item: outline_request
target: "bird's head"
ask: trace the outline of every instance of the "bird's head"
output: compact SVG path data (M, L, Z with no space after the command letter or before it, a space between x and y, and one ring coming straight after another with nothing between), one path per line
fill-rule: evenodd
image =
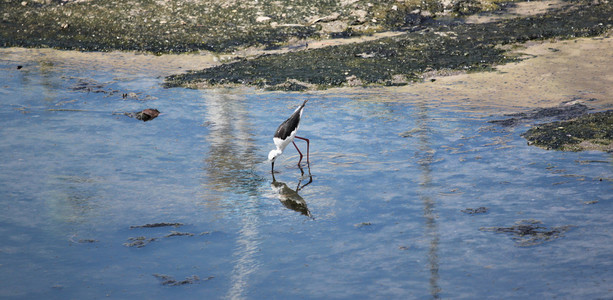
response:
M282 151L278 149L274 149L270 151L268 155L268 160L272 162L274 162L279 155L281 155Z

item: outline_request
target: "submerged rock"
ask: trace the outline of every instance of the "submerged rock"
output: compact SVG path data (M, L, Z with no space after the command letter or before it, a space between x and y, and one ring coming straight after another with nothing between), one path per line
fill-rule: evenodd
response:
M172 232L164 236L165 237L183 236L194 236L194 234L192 233L187 232L183 232L171 231Z
M541 226L542 222L537 220L520 220L515 225L508 227L493 227L481 228L482 231L487 231L510 234L516 242L518 246L525 247L538 245L562 237L565 232L569 230L572 226L569 225L556 227L551 227Z
M187 277L183 280L177 280L173 278L174 277L168 275L155 273L153 276L160 280L160 281L162 285L175 286L179 286L189 284L193 284L202 281L206 281L211 279L215 277L214 276L210 276L205 279L200 279L200 277L196 275L194 275Z
M478 208L467 208L463 210L461 210L461 212L472 215L477 214L482 214L487 213L489 209L486 207L480 207Z
M141 248L146 246L152 242L163 238L180 237L191 237L196 236L196 234L188 232L171 231L167 234L159 237L154 237L148 238L144 236L134 237L128 238L128 242L122 244L127 247L132 247ZM176 228L185 225L181 223L173 223L161 222L159 223L150 223L142 225L136 225L130 226L130 229L152 229L166 227L174 227ZM198 235L201 236L209 234L211 232L203 232Z
M151 228L166 227L173 226L171 227L176 227L183 226L183 224L181 223L172 223L163 222L159 223L150 223L142 225L134 225L130 226L130 229L143 228Z
M141 248L146 246L150 243L158 239L156 238L148 238L144 236L141 236L137 237L132 237L128 238L128 242L124 243L123 245L127 247L134 247Z
M145 110L138 112L134 113L130 112L123 113L123 115L125 115L129 117L144 121L144 122L152 120L156 118L160 113L157 109L145 109Z
M79 82L74 85L71 89L71 90L76 91L78 91L90 93L110 93L111 91L107 89L105 85L104 84L100 84L92 80L86 79L79 79Z

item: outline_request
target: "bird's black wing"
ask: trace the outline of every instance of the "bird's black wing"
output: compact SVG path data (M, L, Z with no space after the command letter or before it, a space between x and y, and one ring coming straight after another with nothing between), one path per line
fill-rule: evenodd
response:
M278 127L275 133L274 137L284 140L292 134L292 132L296 131L299 125L300 121L301 113L308 100L307 98L294 112L293 114Z
M279 138L283 140L290 136L292 132L296 130L298 128L300 120L300 112L301 108L295 112L286 120L280 125L276 131L274 136L275 138Z

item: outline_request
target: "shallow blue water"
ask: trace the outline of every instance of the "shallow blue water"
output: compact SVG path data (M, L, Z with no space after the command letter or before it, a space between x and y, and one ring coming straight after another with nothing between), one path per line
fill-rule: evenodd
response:
M21 299L152 298L310 299L505 298L604 298L613 297L612 155L598 152L565 153L529 147L520 135L527 127L503 128L489 123L496 111L433 100L424 102L412 101L411 95L391 90L342 90L324 93L266 93L242 89L196 90L160 88L161 79L145 74L129 74L54 61L12 58L0 60L0 242L0 297ZM275 129L306 97L308 101L299 135L310 138L310 171L303 162L304 176L296 165L298 154L291 145L276 163L278 185L273 185L267 156ZM527 246L518 236L483 229L510 226L531 219L548 228L565 228L559 236ZM141 122L119 113L157 107L163 114L149 122ZM311 216L287 208L281 199L303 200ZM136 228L130 227L164 222L184 224L178 227ZM141 248L126 246L136 238L155 239ZM488 213L470 215L461 210L487 206ZM176 280L193 279L190 283L171 285L159 276Z

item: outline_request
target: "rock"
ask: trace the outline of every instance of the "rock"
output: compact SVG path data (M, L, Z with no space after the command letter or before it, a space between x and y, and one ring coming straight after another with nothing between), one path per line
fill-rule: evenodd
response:
M346 22L338 20L338 21L329 22L323 23L321 25L321 31L325 33L336 33L346 31L348 27L348 25Z
M360 80L357 76L353 75L346 77L346 81L348 86L353 87L357 86L361 86L364 84L362 80Z
M360 53L355 55L356 57L367 58L372 58L376 57L376 53L372 52L368 53L364 52L365 53Z
M138 236L140 237L132 237L128 238L128 242L124 243L123 245L127 247L132 247L141 248L146 246L150 243L158 239L156 238L147 238L143 236Z
M157 109L146 109L136 114L135 118L139 120L146 121L152 120L153 119L157 117L160 113Z
M271 21L272 19L272 18L265 16L258 16L255 21L258 23L267 23Z
M156 118L160 113L157 109L145 109L145 110L138 112L134 113L128 112L122 114L125 115L129 117L144 121L144 122L152 120Z
M341 6L347 6L355 3L359 1L360 0L341 0L340 3Z
M324 17L318 17L318 16L311 19L308 23L310 25L317 24L315 23L321 22L323 23L335 21L339 19L340 15L340 14L336 12Z
M351 16L355 17L355 23L358 24L366 23L367 19L368 12L364 10L356 10L351 13Z

